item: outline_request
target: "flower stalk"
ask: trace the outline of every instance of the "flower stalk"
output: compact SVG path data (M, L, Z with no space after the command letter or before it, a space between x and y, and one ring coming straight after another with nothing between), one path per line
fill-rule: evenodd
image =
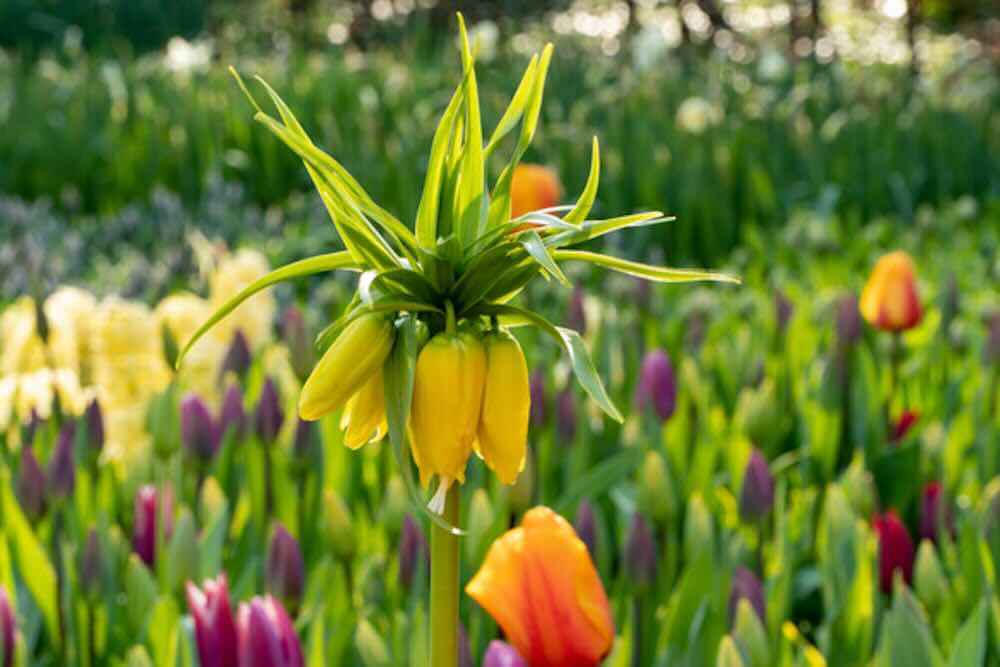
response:
M459 537L440 526L435 522L431 522L431 581L430 604L431 640L431 666L436 667L456 667L458 663L458 616L459 594ZM453 484L447 492L442 518L451 525L459 525L459 487Z

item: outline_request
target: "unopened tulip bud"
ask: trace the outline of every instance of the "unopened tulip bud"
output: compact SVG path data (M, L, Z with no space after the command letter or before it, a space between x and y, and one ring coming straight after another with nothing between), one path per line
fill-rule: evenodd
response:
M768 667L772 665L770 643L766 628L766 622L761 619L748 598L742 597L737 604L735 618L733 625L733 634L745 649L749 658L749 664L753 667Z
M545 385L545 374L541 369L537 369L532 372L530 379L530 425L535 428L540 428L544 426L547 416L547 399Z
M267 563L267 576L268 590L282 601L289 610L297 609L305 588L305 567L301 549L298 543L282 524L277 523L272 538Z
M200 667L238 667L237 656L237 633L225 574L220 574L215 580L207 579L199 590L192 582L188 582L186 588L188 607L194 622L195 634Z
M291 305L285 311L282 323L282 334L289 351L292 368L300 381L304 382L312 371L316 360L315 350L306 328L301 310L296 305Z
M34 522L41 518L45 513L47 501L45 476L30 446L25 446L21 449L20 466L17 481L17 496L25 515L29 521Z
M644 591L655 581L657 570L658 557L656 544L649 526L637 511L633 516L625 543L623 561L625 574L633 587L638 591Z
M297 418L296 427L294 432L292 452L294 460L302 464L308 464L313 452L315 440L315 423Z
M16 618L6 589L0 584L0 666L5 667L13 667L16 650L16 639L17 627Z
M773 506L774 494L774 483L766 460L760 450L752 449L745 471L740 497L739 509L741 518L748 522L755 522L764 518L770 513Z
M355 632L355 646L360 658L360 663L366 667L388 667L391 663L391 656L386 642L369 620L363 618L358 623Z
M987 328L987 337L983 351L983 357L984 365L989 367L995 364L1000 364L1000 310L989 315L986 320Z
M356 544L353 529L353 524L349 510L339 495L332 489L327 489L324 494L324 517L326 521L327 536L336 557L342 561L350 561L354 556L356 549Z
M949 501L943 492L943 488L940 482L933 481L926 484L922 490L920 512L920 537L936 544L938 543L939 530L942 526L950 533L954 533L954 519Z
M574 528L582 542L586 545L592 559L596 562L597 556L597 527L596 514L590 501L585 498L580 502L574 522Z
M459 622L458 629L458 667L475 667L471 653L471 649L465 628L463 623Z
M144 647L138 645L132 647L127 654L125 662L125 667L155 667L148 653Z
M284 413L273 378L268 376L264 382L255 412L255 428L258 439L266 445L272 444L276 439L281 429L284 419Z
M572 292L567 308L566 321L566 327L574 330L582 335L586 333L587 326L583 290L575 286Z
M655 523L662 524L671 521L677 510L674 485L663 456L657 451L648 451L640 470L639 489L639 506Z
M776 289L774 295L775 319L779 336L783 336L790 320L794 313L794 306L782 290Z
M862 293L860 301L860 311L868 323L885 331L896 332L907 330L919 324L923 313L917 290L914 266L912 260L905 252L896 251L883 256L879 259Z
M700 493L695 492L690 497L687 504L687 514L685 518L683 542L685 559L690 562L694 562L700 558L711 557L714 552L714 529L712 515Z
M243 439L246 431L246 416L243 401L243 395L238 385L230 384L225 393L219 415L219 431L221 435L231 437L238 442Z
M21 437L22 447L33 445L36 434L44 422L39 416L35 408L33 406L30 411L30 415L27 421L23 426Z
M140 488L136 496L134 518L133 541L133 549L148 566L153 567L156 555L157 528L159 520L163 518L163 536L165 541L170 537L173 527L173 498L170 492L165 493L165 501L161 507L158 489L150 484Z
M492 640L488 646L483 660L482 667L530 667L510 644L500 640Z
M558 177L554 171L542 165L526 163L520 163L514 170L511 180L511 218L517 218L527 213L557 206L562 195L562 188Z
M75 469L74 452L75 426L73 422L66 422L60 431L55 449L49 463L46 486L50 498L57 500L65 500L73 495L75 484Z
M919 600L930 610L936 610L949 598L948 581L933 544L926 539L919 544L914 569L914 587Z
M243 667L305 667L304 655L293 625L286 611L274 597L268 595L261 597L254 597L250 601L240 604L237 620L238 648L238 666Z
M571 388L567 388L556 397L556 432L562 442L566 444L570 444L574 441L577 429L577 418L576 401Z
M851 507L856 515L862 517L869 517L874 512L876 491L873 477L870 471L866 470L859 460L856 464L852 464L844 474L843 487Z
M228 347L219 370L219 379L222 380L229 372L234 374L241 380L249 368L251 363L251 351L246 337L242 331L237 329L234 333Z
M886 594L891 594L894 573L898 570L902 573L904 581L909 584L912 580L912 575L914 560L914 547L907 529L893 509L874 517L873 526L878 536L879 544L879 577L881 591Z
M766 603L762 584L756 575L750 570L741 566L736 568L733 575L728 605L730 624L735 620L738 605L741 600L745 599L750 603L761 622L766 624L767 620L766 611Z
M84 422L86 429L87 443L88 451L98 455L103 449L105 437L103 414L99 403L96 398L90 401L86 408L84 415Z
M211 462L217 452L220 442L218 428L212 416L206 403L197 395L190 393L183 397L180 406L182 441L189 456L200 465L205 465Z
M744 661L741 653L732 636L726 635L721 639L715 665L718 667L747 667Z
M676 379L673 367L669 357L665 351L657 349L647 353L641 364L639 381L636 389L635 402L638 409L644 413L654 413L661 422L665 422L673 415L676 404Z
M89 599L94 600L98 599L101 588L101 582L105 573L103 551L100 539L95 529L91 528L83 549L79 555L79 575L81 586Z
M913 410L905 410L892 427L891 438L891 442L895 443L899 443L903 441L917 422L919 421L919 413Z
M399 578L401 587L405 590L411 590L418 573L426 571L428 555L428 546L424 535L419 525L412 516L407 515L403 522L400 535L399 550Z
M852 294L847 294L840 299L837 306L836 330L839 341L845 345L849 345L860 339L862 332L862 321L856 297Z

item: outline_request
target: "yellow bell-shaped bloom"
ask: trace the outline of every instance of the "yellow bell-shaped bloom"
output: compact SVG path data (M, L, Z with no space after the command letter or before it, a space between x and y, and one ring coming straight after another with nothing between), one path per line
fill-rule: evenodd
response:
M478 428L477 451L504 484L513 484L524 467L525 461L530 405L529 377L525 358L519 343L509 333L501 332L486 336L484 345L487 365L482 407Z
M346 430L344 444L351 449L357 449L367 443L381 439L387 433L387 423L385 411L383 373L380 367L355 395L350 398L345 408L340 424L341 428Z
M443 490L455 480L464 482L464 469L475 439L480 413L486 367L486 358L482 343L471 333L452 334L442 333L433 337L420 352L416 363L414 387L410 418L410 431L414 460L420 472L421 482L426 487L431 475L438 474ZM442 505L444 494L440 491Z
M312 421L340 408L354 395L358 393L369 379L380 370L393 345L394 329L391 322L384 317L376 314L369 314L358 318L346 327L324 354L306 381L301 392L298 409L301 419Z

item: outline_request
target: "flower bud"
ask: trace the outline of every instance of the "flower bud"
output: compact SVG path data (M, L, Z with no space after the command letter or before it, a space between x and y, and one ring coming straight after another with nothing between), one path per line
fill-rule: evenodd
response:
M325 352L303 386L298 405L299 414L304 419L312 421L341 408L382 366L393 346L395 330L390 320L377 314L368 314L360 317L349 324Z
M545 385L545 373L540 369L535 369L530 376L530 425L535 428L540 428L544 426L547 416L547 401Z
M30 446L34 444L35 435L44 422L39 416L34 405L30 410L30 414L28 420L23 426L21 438L22 447Z
M327 538L333 548L334 555L342 561L349 561L353 558L356 551L356 545L351 516L349 510L340 497L333 489L327 489L324 493L324 512L327 530Z
M862 293L860 301L860 310L864 318L872 325L885 331L896 332L907 330L919 324L923 313L917 290L914 267L911 259L905 252L896 251L880 257Z
M407 591L411 590L418 573L424 576L428 563L428 546L424 535L419 525L412 516L407 515L403 522L400 535L399 550L399 578L401 587Z
M933 544L925 538L918 547L914 570L914 587L919 600L931 611L937 610L949 598L948 581Z
M576 409L575 398L571 389L568 387L556 397L556 432L561 441L567 444L571 444L575 438L577 427L577 413Z
M676 514L677 508L674 485L663 457L659 452L649 451L646 455L640 472L639 487L639 506L654 522L661 524L670 522Z
M238 663L240 667L304 667L305 663L301 645L288 614L278 601L270 595L255 597L249 601L240 604L237 620L238 648Z
M224 574L220 574L215 580L207 579L199 590L192 582L188 582L186 588L188 607L193 620L200 667L238 667L237 656L237 635L226 578Z
M922 490L920 512L920 537L938 544L939 528L943 526L949 533L954 534L954 518L947 497L942 493L943 488L940 482L933 481L926 484Z
M173 526L173 496L169 491L165 494L165 501L162 508L159 502L159 493L156 487L152 485L147 485L140 488L137 493L135 503L133 537L133 548L136 554L150 567L154 566L156 554L157 527L159 519L163 517L163 535L164 541L168 540L172 532Z
M264 382L255 412L255 428L258 439L267 446L275 442L284 420L284 413L273 378L268 376Z
M996 364L1000 364L1000 310L992 313L986 318L987 334L987 338L983 350L983 357L984 365L988 367Z
M219 370L219 379L223 380L228 373L234 373L239 379L243 378L250 366L251 362L251 353L247 339L241 329L235 329Z
M527 213L552 207L557 205L562 195L562 189L558 177L554 171L542 165L526 163L521 163L516 166L512 175L511 184L511 218L517 218Z
M765 625L767 621L766 610L766 603L762 584L755 574L745 567L739 566L734 570L728 605L730 625L735 620L738 605L741 600L746 599L751 605L761 623Z
M228 386L224 396L219 415L219 432L222 437L229 436L238 442L243 439L246 429L246 416L243 401L243 395L238 385L234 383Z
M636 511L633 515L625 544L623 558L624 572L630 583L637 591L645 591L656 579L658 554L655 541L649 527L640 514Z
M919 413L913 410L905 410L892 427L891 438L891 442L895 444L902 442L919 419Z
M368 619L362 618L357 625L354 639L356 648L360 658L360 663L366 667L387 667L392 664L388 646L385 641Z
M46 486L49 496L56 500L64 500L70 498L73 494L75 483L74 443L75 437L75 424L71 422L66 422L60 431L55 449L49 462Z
M492 640L488 646L483 659L482 667L530 667L510 644L500 640Z
M883 514L874 516L873 526L878 536L879 544L879 560L880 590L886 594L891 594L894 572L898 570L902 573L905 582L909 584L912 580L912 573L914 561L914 551L913 544L907 529L894 510L889 510Z
M695 492L690 497L687 504L687 514L685 518L683 542L685 559L690 562L706 557L712 557L714 550L714 529L712 516L700 492Z
M315 437L315 422L307 421L297 417L296 427L294 433L292 453L294 460L300 463L307 464L310 460L314 451Z
M313 368L316 360L315 350L306 328L301 310L296 305L290 305L285 311L282 323L282 334L290 354L290 360L292 368L299 380L303 382L307 379Z
M477 451L503 484L513 484L525 465L530 404L529 380L527 366L522 349L515 338L506 332L496 332L485 336L484 343L486 362L485 380L482 392L482 402L477 431Z
M597 558L597 528L596 515L590 500L585 498L580 502L574 522L574 528L582 542L586 545L592 560L596 562Z
M857 516L864 517L870 516L874 510L876 491L873 476L859 460L858 460L851 464L845 473L842 484L852 509Z
M46 498L46 483L45 476L30 446L25 444L21 449L20 466L17 481L17 491L18 499L26 517L31 522L36 522L44 515L47 503Z
M153 663L146 650L142 645L136 645L131 648L126 656L125 667L154 667Z
M83 549L79 554L79 561L78 568L80 584L88 598L93 601L99 598L101 586L105 571L103 550L97 531L91 527Z
M725 635L720 642L718 653L715 665L718 667L747 667L740 651L731 635Z
M218 427L213 419L205 402L197 395L190 393L184 396L181 402L180 407L182 441L188 454L193 460L202 465L209 464L217 452L220 443Z
M305 588L305 567L302 553L299 544L281 523L277 523L271 541L268 557L266 574L268 590L284 603L287 608L293 610L297 609Z
M654 412L661 422L665 422L673 415L676 404L676 377L669 356L662 350L658 349L648 352L641 363L639 382L636 389L635 402L639 411L645 413Z
M351 449L357 449L368 443L380 440L388 431L387 419L385 409L383 371L380 367L374 371L369 379L365 381L360 390L349 399L344 409L340 425L341 429L345 430L344 445Z
M103 449L105 437L103 416L100 404L96 398L90 401L87 406L84 415L84 423L86 427L87 446L89 451L95 454L99 454Z
M862 335L862 321L856 297L852 294L846 294L838 301L836 327L838 339L843 345L850 345L857 341Z
M0 584L0 666L5 667L12 667L16 651L16 618L7 593L6 589Z
M747 522L754 522L762 520L771 512L774 498L774 489L773 480L766 460L760 451L755 448L751 452L750 457L745 470L740 497L739 509L741 518Z
M778 336L783 336L787 328L787 325L794 313L794 306L783 291L780 289L775 289L774 296L775 319Z
M772 665L770 644L765 623L754 609L753 604L748 598L744 597L739 599L733 624L733 635L746 650L749 660L749 664L753 667L768 667Z
M162 355L164 360L171 369L176 366L177 358L179 354L179 346L175 335L172 329L164 323L159 329Z
M580 287L574 287L567 307L566 320L566 327L576 331L581 335L585 335L587 326L584 304L583 291Z
M458 629L458 667L475 667L471 653L471 649L466 631L463 623L459 620Z

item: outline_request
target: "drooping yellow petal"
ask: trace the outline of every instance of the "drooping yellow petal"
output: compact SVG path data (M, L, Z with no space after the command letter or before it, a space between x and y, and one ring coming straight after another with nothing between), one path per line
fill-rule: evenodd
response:
M486 360L486 377L483 395L483 402L478 429L477 451L504 484L513 484L519 473L523 470L527 445L527 436L530 408L530 395L528 371L524 355L516 339L505 332L488 336L485 342Z
M365 444L379 439L386 434L387 428L384 400L384 387L382 370L378 369L362 387L360 391L349 400L341 423L341 428L346 429L344 444L351 449L357 449Z

